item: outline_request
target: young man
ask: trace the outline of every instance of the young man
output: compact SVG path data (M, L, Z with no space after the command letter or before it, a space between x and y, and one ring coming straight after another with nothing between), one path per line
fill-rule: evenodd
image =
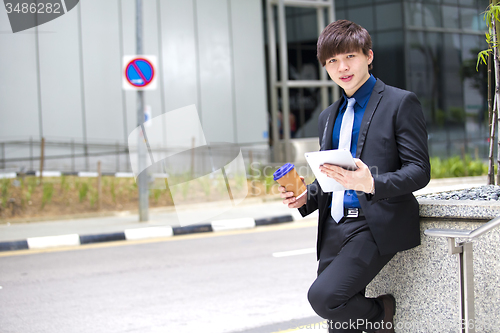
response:
M357 171L349 171L334 165L324 164L321 171L347 188L345 192L324 193L316 181L308 186L308 195L297 199L280 186L281 196L290 208L297 208L304 217L319 208L317 251L319 263L317 278L310 288L308 298L314 310L329 322L329 332L393 332L393 320L396 304L393 295L383 295L376 298L366 298L364 294L365 288L398 251L407 250L420 244L419 216L418 203L412 193L426 185L430 178L430 167L428 154L426 125L420 104L415 94L389 86L374 78L369 72L374 57L370 35L364 28L350 21L339 20L326 27L318 39L317 56L329 75L344 91L343 96L322 112L319 118L320 150L349 148L358 167Z

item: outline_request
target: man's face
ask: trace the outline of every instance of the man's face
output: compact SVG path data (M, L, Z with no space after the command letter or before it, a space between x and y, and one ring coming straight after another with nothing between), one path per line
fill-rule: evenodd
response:
M368 69L368 65L373 61L373 53L370 49L368 56L361 51L338 54L326 60L325 68L332 80L338 84L342 88L343 88L347 96L350 97L367 81L370 76Z

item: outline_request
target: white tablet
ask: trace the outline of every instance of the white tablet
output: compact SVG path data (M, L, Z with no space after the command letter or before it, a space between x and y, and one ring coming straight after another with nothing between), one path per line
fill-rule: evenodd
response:
M356 170L358 168L349 150L327 150L325 151L318 151L305 153L305 157L324 193L325 192L330 192L346 190L341 184L320 171L320 166L326 163L340 166L349 170Z

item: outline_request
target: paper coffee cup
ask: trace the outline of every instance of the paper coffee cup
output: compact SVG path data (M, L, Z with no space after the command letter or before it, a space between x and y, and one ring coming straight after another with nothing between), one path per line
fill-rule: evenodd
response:
M273 174L274 180L278 182L281 186L285 187L288 192L293 192L295 197L299 198L307 192L307 189L302 180L297 173L295 169L293 164L287 163L281 167Z

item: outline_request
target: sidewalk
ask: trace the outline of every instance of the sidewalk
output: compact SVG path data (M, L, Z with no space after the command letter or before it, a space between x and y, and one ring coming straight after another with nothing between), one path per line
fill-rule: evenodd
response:
M132 238L162 237L188 233L249 228L261 225L288 222L303 219L296 209L291 210L283 204L277 195L275 200L256 198L245 199L242 203L220 215L211 221L201 221L202 226L197 227L193 226L179 228L176 212L173 207L149 210L149 222L139 222L138 215L126 212L120 213L114 216L22 223L14 223L10 224L0 223L0 245L5 245L0 247L0 251L10 250L4 247L10 242L20 242L24 244L29 238L47 238L64 235L71 236L68 244L62 238L54 241L65 243L55 245L67 245L125 239ZM428 186L416 192L415 195L450 190L455 190L484 185L486 184L486 176L469 177L431 180ZM217 209L217 203L208 203L185 207L190 213L195 215L201 211ZM22 246L13 249L23 248Z

